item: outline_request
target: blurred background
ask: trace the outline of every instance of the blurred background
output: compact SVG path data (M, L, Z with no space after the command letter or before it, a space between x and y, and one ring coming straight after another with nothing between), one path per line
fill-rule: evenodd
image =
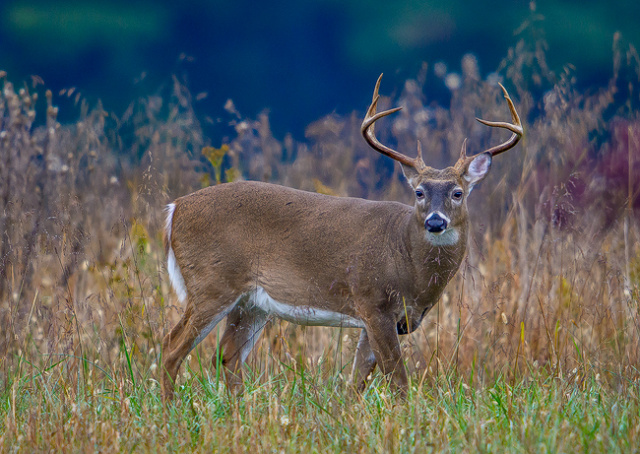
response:
M385 72L384 92L400 91L405 80L425 71L427 94L445 105L449 96L444 77L435 77L433 72L458 74L464 54L475 54L483 78L498 69L509 48L514 46L531 21L541 21L548 47L546 58L551 71L559 72L566 63L574 66L579 89L606 85L612 74L612 46L614 33L619 31L626 42L640 44L640 2L629 0L540 1L534 6L529 1L487 2L416 0L354 0L346 2L337 0L258 2L247 0L222 1L218 0L112 0L104 3L74 0L4 0L0 7L0 67L15 81L41 81L56 94L69 87L90 101L101 99L107 111L120 115L136 97L149 94L178 75L198 98L198 109L215 120L221 116L228 98L242 115L253 117L267 108L275 137L291 132L298 139L304 136L305 125L331 112L342 114L365 110L378 74ZM72 121L76 117L72 109L61 109Z

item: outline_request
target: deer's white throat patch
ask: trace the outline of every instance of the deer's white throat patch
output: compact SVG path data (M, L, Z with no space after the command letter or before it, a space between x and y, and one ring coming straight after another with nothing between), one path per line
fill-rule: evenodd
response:
M253 294L250 298L256 308L258 308L267 313L275 315L284 320L301 325L312 326L323 326L364 328L363 322L356 318L333 311L306 306L294 306L282 303L275 300L261 287L257 287Z
M457 244L460 238L457 228L447 228L444 232L440 233L434 233L425 231L425 237L428 242L435 246L451 246Z

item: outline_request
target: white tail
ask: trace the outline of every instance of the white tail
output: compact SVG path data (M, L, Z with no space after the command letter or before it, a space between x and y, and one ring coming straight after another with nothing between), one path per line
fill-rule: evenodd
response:
M170 281L178 297L179 301L185 303L187 296L187 292L183 277L176 261L175 255L171 246L171 238L173 217L175 208L175 204L174 203L167 205L166 210L167 214L165 228L165 237L167 240L167 265Z
M407 388L407 376L403 366L398 335L409 333L419 326L424 316L438 301L446 285L456 272L465 254L468 228L467 198L473 186L488 173L492 157L514 147L524 132L516 111L506 91L502 88L512 114L513 124L480 120L486 125L509 129L513 134L507 142L467 158L464 145L459 161L453 166L439 171L423 163L420 145L417 158L410 158L381 144L374 135L374 121L399 109L376 113L380 80L378 78L372 102L362 125L363 136L374 149L400 162L404 173L415 194L415 205L326 196L260 182L239 182L210 187L178 199L168 206L165 240L170 280L181 302L186 300L185 314L163 341L163 392L166 399L171 397L177 372L185 356L227 315L227 326L221 341L222 359L228 386L238 389L241 385L241 367L256 341L269 314L303 325L344 326L362 328L353 368L353 381L359 389L363 388L369 375L377 365L403 393Z

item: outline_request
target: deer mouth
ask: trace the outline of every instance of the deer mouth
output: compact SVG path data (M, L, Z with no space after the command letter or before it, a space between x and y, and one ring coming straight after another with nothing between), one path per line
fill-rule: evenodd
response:
M432 246L451 246L457 244L459 240L459 233L457 229L451 226L451 220L443 213L439 211L434 211L428 215L425 221L425 238Z

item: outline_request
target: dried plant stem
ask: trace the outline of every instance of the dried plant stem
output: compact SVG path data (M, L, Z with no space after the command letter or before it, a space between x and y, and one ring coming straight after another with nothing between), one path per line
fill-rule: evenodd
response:
M632 175L633 171L632 148L633 148L632 143L635 137L633 136L634 131L631 125L629 125L627 131L628 135L627 136L628 173L627 196L627 204L624 217L624 228L623 226L624 236L625 262L625 293L630 296L631 294L631 282L630 277L631 273L630 264L630 255L631 257L630 246L629 233L633 207L633 192Z

